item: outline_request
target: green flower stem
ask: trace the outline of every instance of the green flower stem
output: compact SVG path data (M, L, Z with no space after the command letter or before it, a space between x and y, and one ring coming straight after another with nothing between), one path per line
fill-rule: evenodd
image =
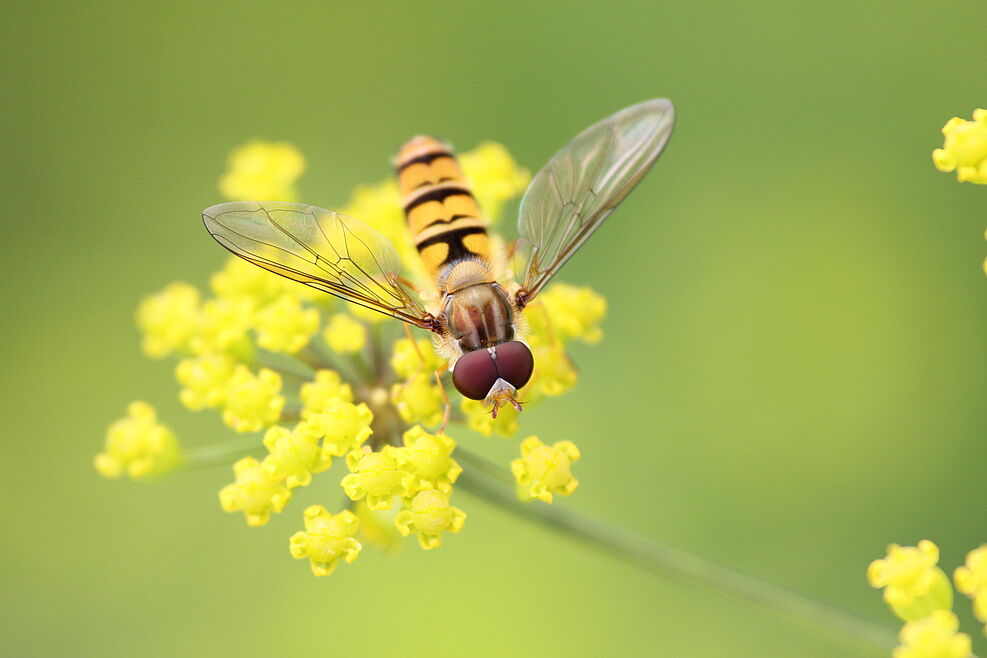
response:
M609 555L632 563L647 570L714 591L730 598L762 607L788 620L808 627L826 630L876 654L887 655L896 644L896 635L892 630L794 591L588 517L556 504L547 505L539 501L523 502L517 498L513 476L507 470L459 447L454 455L466 468L456 482L456 487L526 520L539 524Z
M251 436L215 444L194 447L186 449L182 456L182 461L178 468L180 470L195 470L220 465L228 465L237 458L258 452L264 446L259 436Z

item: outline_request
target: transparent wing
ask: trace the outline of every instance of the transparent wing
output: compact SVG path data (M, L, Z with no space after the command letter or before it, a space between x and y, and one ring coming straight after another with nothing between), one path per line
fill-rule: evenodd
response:
M283 202L234 202L215 205L203 211L203 221L210 234L223 246L236 255L267 270L349 301L424 328L432 328L422 303L398 282L400 260L394 247L384 236L364 223L332 211L309 205Z
M534 178L520 204L519 233L532 245L523 285L525 300L530 301L638 183L658 158L671 134L674 121L674 107L668 99L653 99L627 108L589 127L556 153Z

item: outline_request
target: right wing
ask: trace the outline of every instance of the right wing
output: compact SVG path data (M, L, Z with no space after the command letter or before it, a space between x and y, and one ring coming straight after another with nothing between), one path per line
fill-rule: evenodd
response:
M332 211L309 205L284 202L250 202L219 203L203 211L203 222L212 237L232 253L262 268L349 301L423 328L435 330L434 322L419 299L399 283L400 260L394 247L383 235L364 223Z

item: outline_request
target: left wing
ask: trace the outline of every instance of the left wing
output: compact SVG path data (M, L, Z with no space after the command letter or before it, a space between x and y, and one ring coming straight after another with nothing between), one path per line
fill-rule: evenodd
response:
M349 301L423 328L435 330L436 326L421 302L398 282L400 260L395 249L386 237L362 222L332 211L309 205L284 202L233 202L215 205L203 211L203 222L212 237L234 254L262 268Z
M674 122L674 107L668 99L653 99L627 108L589 127L556 153L534 178L520 203L519 234L532 244L519 301L523 305L534 298L561 267L642 179L660 155L671 134Z

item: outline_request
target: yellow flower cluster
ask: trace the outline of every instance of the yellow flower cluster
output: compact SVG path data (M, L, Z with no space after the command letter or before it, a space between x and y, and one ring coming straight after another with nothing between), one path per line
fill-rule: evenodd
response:
M314 575L331 574L341 560L353 563L365 542L388 546L413 533L424 550L438 547L446 533L459 533L467 515L450 502L462 468L453 457L458 443L444 431L445 418L485 435L513 436L519 429L518 411L503 407L495 420L481 402L465 399L455 411L447 408L449 395L458 397L446 372L448 365L427 337L398 337L398 329L382 315L357 306L338 308L329 296L277 276L234 257L210 278L207 295L187 283L174 283L140 303L136 317L145 354L155 359L175 355L180 402L190 411L213 409L236 432L257 433L256 452L233 463L234 480L218 493L224 511L243 514L249 526L261 526L290 503L293 490L344 464L338 480L351 508L333 515L319 504L304 510L304 529L291 537L290 552L297 559L309 559ZM590 289L555 283L530 305L518 330L535 355L535 374L520 394L525 407L571 390L578 377L565 349L572 342L598 343L607 303ZM96 457L96 470L109 478L125 472L135 478L164 472L179 462L177 442L145 403L133 403L129 417L111 426L105 452ZM219 186L230 200L294 200L296 180L305 167L304 157L290 144L256 141L234 150ZM521 443L521 457L512 463L520 497L551 502L554 495L571 495L578 483L571 472L580 452L569 440L548 446L531 436ZM496 222L508 202L524 190L531 178L500 144L488 143L462 155L462 165L489 219ZM394 181L358 186L343 212L375 226L395 244L412 279L425 273L408 234Z
M181 460L177 439L169 428L157 422L157 416L153 406L141 401L136 401L129 404L127 417L113 423L108 429L104 451L95 457L94 464L97 471L106 478L117 478L124 474L133 479L142 479L166 473L176 466Z
M987 184L987 109L978 109L973 112L972 122L958 117L953 117L942 127L942 132L945 137L943 148L933 150L932 158L936 168L944 172L956 171L957 181Z
M959 621L952 611L953 591L948 578L938 566L939 549L932 541L922 540L915 547L890 544L886 558L873 561L868 568L867 576L871 587L884 588L884 598L893 612L905 622L900 634L901 645L894 651L895 658L971 658L971 641L969 636L959 632ZM974 612L981 621L985 620L982 597L987 597L987 544L968 554L966 565L957 569L954 575L957 589L975 599Z

